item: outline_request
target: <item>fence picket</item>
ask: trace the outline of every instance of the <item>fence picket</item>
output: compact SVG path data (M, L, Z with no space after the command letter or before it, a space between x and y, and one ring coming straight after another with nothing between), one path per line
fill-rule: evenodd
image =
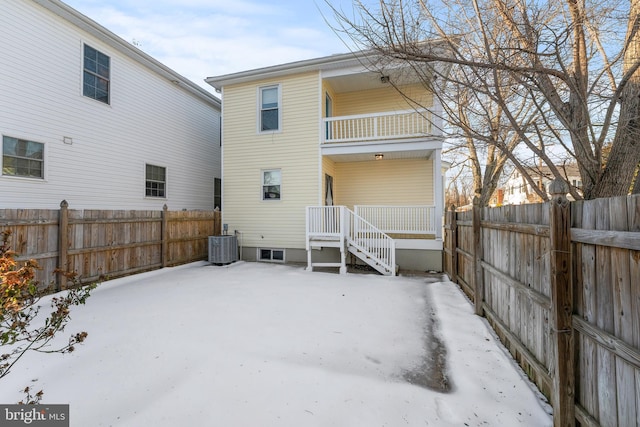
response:
M163 239L161 233L162 211L109 211L69 209L67 203L63 200L60 210L0 210L0 230L10 229L13 233L10 243L19 256L17 260L37 259L42 268L35 274L42 290L49 287L53 278L53 289L64 289L67 281L61 273L54 279L53 272L58 266L77 273L82 280L95 280L101 275L116 277L161 267L161 244L167 245L167 253L179 255L167 258L167 266L207 259L207 236L221 234L221 216L219 211L186 211L168 212L169 228L174 228L174 234Z
M640 425L640 366L633 361L640 360L640 223L640 195L620 198L572 202L570 230L571 242L568 271L572 278L574 309L572 326L576 355L574 377L565 381L575 381L575 395L564 401L575 401L575 420L564 420L565 425ZM552 357L556 335L551 331L549 307L544 304L545 296L551 296L551 254L556 250L549 238L549 209L542 204L534 206L512 206L482 210L480 247L475 250L471 211L445 215L445 244L444 265L448 273L453 273L453 247L458 255L457 281L465 292L473 294L476 272L473 261L481 253L485 314L507 347L546 396L552 396L560 386L566 391L566 382L552 387L540 366L554 372L563 362ZM456 245L448 241L457 233Z

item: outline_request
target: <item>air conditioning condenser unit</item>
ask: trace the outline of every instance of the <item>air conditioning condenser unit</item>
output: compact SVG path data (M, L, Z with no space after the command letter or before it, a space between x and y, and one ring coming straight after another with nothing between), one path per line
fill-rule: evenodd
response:
M219 236L209 236L208 241L208 262L215 264L228 264L238 260L238 252L237 237L234 235L223 235Z

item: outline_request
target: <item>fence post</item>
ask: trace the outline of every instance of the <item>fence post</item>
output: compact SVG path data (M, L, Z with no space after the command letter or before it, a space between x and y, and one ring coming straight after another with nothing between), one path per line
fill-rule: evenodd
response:
M573 426L575 422L575 379L574 364L575 360L574 337L572 326L573 304L573 290L571 280L571 270L570 205L566 197L569 190L567 184L562 180L555 179L550 185L549 190L552 196L550 204L550 226L551 308L550 312L555 366L553 374L552 404L554 411L554 426Z
M473 266L474 274L474 292L475 314L483 317L483 308L482 306L484 298L484 279L482 263L482 259L481 218L482 210L479 197L475 196L473 200L472 223L473 228L474 250Z
M161 246L161 262L163 268L168 266L168 205L164 204L162 212L161 238L162 243Z
M64 199L60 204L59 222L58 231L58 266L57 281L55 286L55 290L58 291L66 289L66 277L65 273L68 272L68 202Z
M457 248L458 244L457 235L457 217L455 205L451 205L449 213L450 217L450 223L449 221L450 231L450 236L451 244L450 242L451 260L451 281L458 284L458 257Z

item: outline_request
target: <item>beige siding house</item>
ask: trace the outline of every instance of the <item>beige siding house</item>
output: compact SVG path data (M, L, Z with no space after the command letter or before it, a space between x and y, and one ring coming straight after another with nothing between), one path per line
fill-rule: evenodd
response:
M309 267L336 267L345 273L348 264L369 265L383 274L393 275L399 270L441 270L443 194L442 136L438 119L440 109L432 96L401 69L393 69L383 74L370 71L363 65L367 55L344 54L208 78L207 82L222 93L222 116L223 220L230 232L238 235L243 260L306 263ZM406 95L426 109L417 109L407 102ZM404 97L393 86L401 87Z

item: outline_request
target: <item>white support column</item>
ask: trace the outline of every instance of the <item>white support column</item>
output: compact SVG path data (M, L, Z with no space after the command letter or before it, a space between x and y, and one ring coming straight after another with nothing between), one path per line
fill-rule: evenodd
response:
M307 271L313 271L312 256L312 250L310 247L307 251L307 258L308 264L306 270Z
M340 205L340 247L341 265L339 270L340 274L347 274L346 261L346 253L347 237L349 232L347 228L349 224L347 222L348 220L346 214L345 207Z
M438 97L434 95L433 106L431 112L431 120L432 124L431 135L443 136L443 127L444 123L443 118L443 108L441 103Z
M435 149L433 155L432 154L433 164L434 202L435 210L435 235L437 240L442 240L442 230L443 226L442 222L444 209L444 194L442 172L441 149Z

